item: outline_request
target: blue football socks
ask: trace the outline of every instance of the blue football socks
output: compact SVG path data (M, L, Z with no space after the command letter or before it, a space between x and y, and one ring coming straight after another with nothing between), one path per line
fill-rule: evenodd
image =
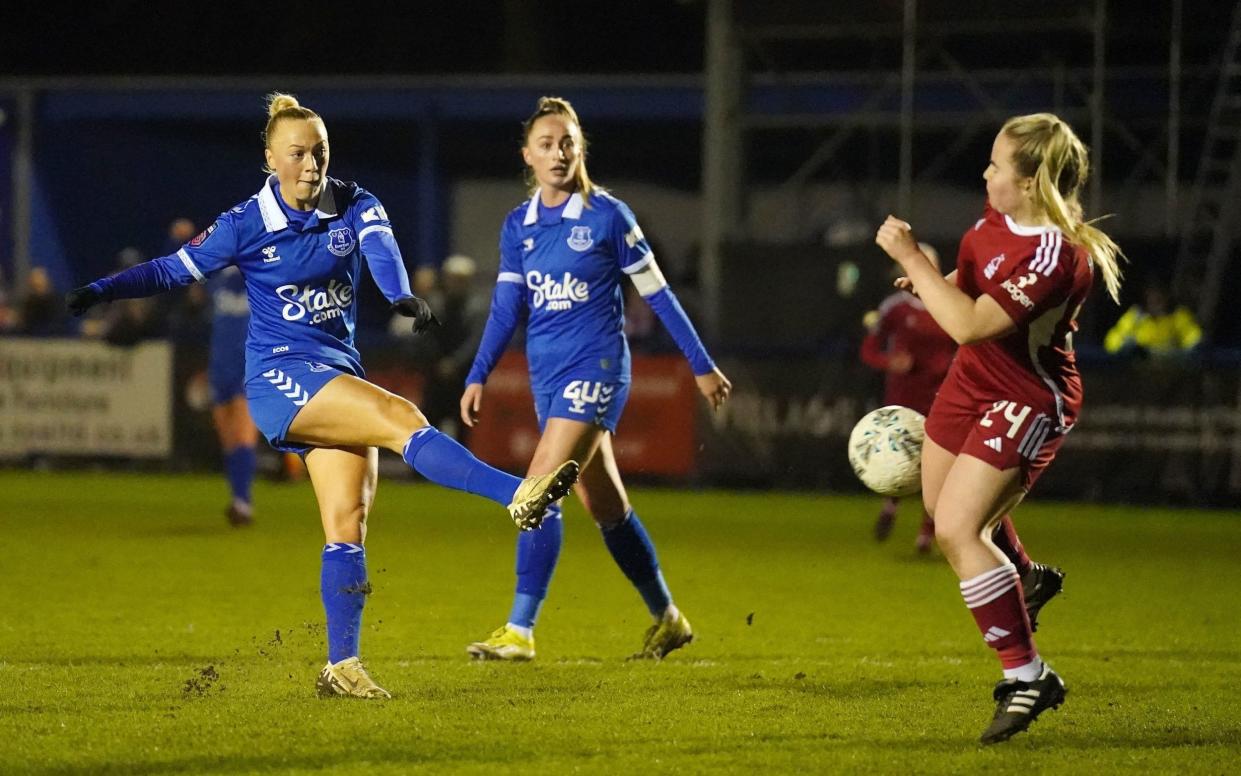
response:
M241 446L234 449L224 454L224 468L233 498L247 504L251 503L251 486L254 478L256 462L256 451L254 447Z
M371 589L367 577L365 551L362 545L349 543L328 543L322 551L321 594L326 615L329 662L334 664L342 660L358 655L362 614L366 598Z
M664 580L652 542L634 511L630 509L622 521L611 528L602 530L604 542L619 567L639 592L651 614L660 618L671 603L671 596Z
M448 435L443 434L433 427L426 426L413 433L405 447L403 457L408 465L428 480L437 484L488 498L503 506L508 506L522 480L485 464Z
M542 604L547 595L549 584L557 564L563 541L563 523L561 507L557 504L549 507L539 529L520 533L517 540L516 561L517 587L508 623L525 628L533 628Z

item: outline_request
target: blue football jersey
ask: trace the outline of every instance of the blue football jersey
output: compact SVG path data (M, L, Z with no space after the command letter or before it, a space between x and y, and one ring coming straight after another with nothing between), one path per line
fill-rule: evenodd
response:
M316 207L302 226L288 217L275 192L275 177L271 175L259 193L226 212L207 229L176 252L186 276L176 280L184 282L200 281L232 264L241 269L251 318L246 346L247 378L268 368L266 364L290 357L360 370L360 357L354 346L357 289L364 241L368 242L367 259L373 276L391 302L410 295L407 277L396 248L387 214L377 198L356 185L328 177Z
M507 215L501 231L499 283L514 283L523 285L527 320L527 354L532 382L536 390L552 385L564 377L609 382L628 382L630 378L630 355L623 329L623 295L621 283L626 274L637 272L653 260L653 254L629 207L605 191L591 194L588 208L580 193L574 193L561 210L540 212L537 194Z

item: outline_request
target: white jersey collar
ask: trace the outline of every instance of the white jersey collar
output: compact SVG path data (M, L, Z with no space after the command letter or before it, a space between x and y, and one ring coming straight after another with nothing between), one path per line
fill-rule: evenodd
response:
M1010 231L1019 236L1035 236L1051 232L1060 232L1059 228L1053 225L1045 226L1024 226L1019 224L1012 220L1008 214L1004 214L1005 223Z
M574 192L567 201L561 213L562 219L580 220L584 204L580 193ZM540 197L540 193L536 191L529 201L523 223L524 227L537 223Z
M262 189L256 196L267 233L275 232L288 227L288 220L281 205L277 200L274 192L273 185L277 180L274 174L268 177ZM319 221L337 216L338 214L330 178L325 183L317 204L315 214Z
M274 174L269 176L260 192L257 196L259 207L267 232L274 232L287 228L288 222L279 203L276 199L272 185L277 180Z

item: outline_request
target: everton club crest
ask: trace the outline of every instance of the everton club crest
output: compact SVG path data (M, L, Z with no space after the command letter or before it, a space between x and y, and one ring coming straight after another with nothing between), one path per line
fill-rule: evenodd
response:
M344 227L331 230L328 233L328 249L335 255L339 257L344 257L349 255L353 250L356 243L353 232L350 228Z
M578 252L583 252L589 249L593 244L589 226L575 226L571 228L571 233L567 240L569 247Z

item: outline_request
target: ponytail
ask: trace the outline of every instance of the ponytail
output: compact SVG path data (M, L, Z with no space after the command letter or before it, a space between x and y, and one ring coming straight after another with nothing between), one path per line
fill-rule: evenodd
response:
M1001 131L1016 143L1013 160L1019 174L1034 179L1034 202L1067 237L1070 242L1084 248L1102 275L1109 295L1118 303L1122 276L1120 261L1124 256L1118 245L1105 233L1094 225L1103 219L1085 221L1079 195L1088 177L1089 163L1087 150L1068 124L1052 114L1041 113L1010 118Z

